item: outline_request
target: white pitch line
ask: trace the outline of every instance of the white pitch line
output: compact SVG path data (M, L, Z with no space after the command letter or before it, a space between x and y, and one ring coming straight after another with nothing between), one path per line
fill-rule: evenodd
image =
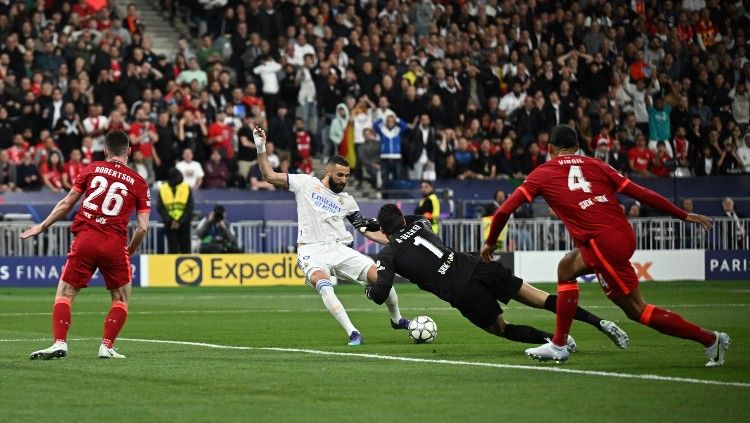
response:
M740 382L728 382L715 380L675 377L647 374L635 374L589 370L579 370L560 367L519 365L496 363L438 359L429 359L377 354L338 352L309 349L270 347L236 346L186 341L128 338L120 338L120 340L135 342L178 345L230 350L263 351L298 353L327 356L338 356L364 358L380 360L461 366L482 367L508 369L563 373L616 378L659 381L681 383L750 388L750 383Z
M560 373L628 379L646 380L668 382L745 388L750 388L750 383L744 382L732 382L704 379L676 377L647 374L636 374L590 370L581 370L562 367L521 365L498 363L437 359L430 359L367 353L353 353L295 348L269 347L236 346L198 342L156 339L119 338L120 341L200 347L213 349L251 351L263 351L297 353L315 355L353 357L390 361L475 367L480 367ZM24 339L0 339L0 342L32 342L48 340L50 338L28 338ZM99 339L97 338L71 338L77 341Z
M295 312L308 313L316 313L323 312L327 313L326 309L320 308L278 309L209 309L203 310L199 309L183 310L148 310L142 311L130 310L128 315L153 315L176 314L221 314L266 313L291 313ZM744 303L734 303L726 304L715 303L711 304L661 304L659 306L679 309L686 308L725 307L740 308L750 306L750 304ZM52 312L8 312L6 313L0 313L0 317L49 316ZM401 307L401 310L426 311L434 311L438 312L455 310L451 307L426 307ZM362 308L346 308L347 312L379 312L384 309L381 307L366 307ZM505 310L523 311L534 310L543 310L519 305L512 305L510 306L503 306ZM73 315L103 315L107 311L103 308L102 311L76 311ZM587 309L617 309L617 305L595 305L583 307Z

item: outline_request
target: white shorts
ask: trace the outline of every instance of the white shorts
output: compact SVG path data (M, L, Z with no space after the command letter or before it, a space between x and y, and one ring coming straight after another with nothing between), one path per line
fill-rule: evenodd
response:
M366 271L375 263L371 258L353 249L341 244L335 243L318 243L298 246L298 265L305 275L305 284L312 286L309 278L313 271L318 270L324 271L327 275L345 279L359 284L364 286L367 282L366 277ZM364 280L360 280L360 275L365 272Z

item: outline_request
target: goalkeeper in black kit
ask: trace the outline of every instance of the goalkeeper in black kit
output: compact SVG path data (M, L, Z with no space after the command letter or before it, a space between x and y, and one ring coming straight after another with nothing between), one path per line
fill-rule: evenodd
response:
M418 285L420 289L430 292L448 303L476 326L490 333L513 341L533 344L547 341L553 334L529 326L511 324L505 321L499 301L506 304L512 299L534 308L543 308L554 313L556 305L556 297L531 286L515 276L499 262L484 263L477 257L450 249L434 234L429 223L420 216L404 216L395 204L384 204L378 212L378 221L381 231L388 237L389 242L378 255L376 264L378 276L375 284L366 286L367 297L378 304L382 304L386 299L394 282L394 275L398 274ZM629 336L613 322L601 319L579 306L574 318L590 324L606 335L620 348L627 348ZM575 341L569 336L568 349L575 350Z

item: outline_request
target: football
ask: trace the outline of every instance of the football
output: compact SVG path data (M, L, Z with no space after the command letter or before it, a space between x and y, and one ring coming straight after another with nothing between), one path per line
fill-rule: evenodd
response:
M437 333L437 325L429 316L418 316L410 321L408 328L408 332L411 339L416 343L431 343L435 340Z

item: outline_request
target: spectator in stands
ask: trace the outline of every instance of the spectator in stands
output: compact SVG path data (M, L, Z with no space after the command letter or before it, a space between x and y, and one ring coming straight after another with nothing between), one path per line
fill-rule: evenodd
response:
M64 105L62 115L53 127L53 135L57 138L57 143L66 158L73 149L80 149L84 130L83 125L78 115L75 110L75 106L71 101Z
M0 194L12 191L17 191L18 189L16 182L17 178L16 171L16 166L10 161L8 153L6 150L0 149Z
M594 157L598 159L606 162L608 160L610 149L609 143L607 139L596 137L596 146L594 150Z
M675 164L670 154L667 150L665 141L659 141L657 145L657 149L654 155L651 171L654 176L661 177L670 176L671 174L670 170L674 167Z
M42 162L39 169L39 173L44 184L43 187L53 192L58 193L63 191L62 177L63 169L63 165L60 153L56 151L51 151L46 158Z
M204 188L225 188L230 177L230 173L226 164L222 159L220 152L217 150L213 150L210 156L210 160L204 165L205 170L204 171L205 175L204 184Z
M196 189L201 187L203 178L205 176L201 165L197 162L193 160L193 153L191 149L187 148L183 151L182 156L183 160L177 162L175 168L181 172L183 180L186 182L191 189Z
M85 132L90 138L91 136L92 144L93 161L104 160L104 135L109 131L109 119L103 115L103 107L99 104L90 104L88 116L82 122Z
M729 140L724 143L724 148L720 154L716 164L718 168L718 174L723 175L730 175L739 174L744 171L745 166L737 154L735 144Z
M168 182L161 184L157 209L163 220L168 246L166 251L170 254L181 254L190 253L191 247L191 223L194 204L192 191L188 183L183 180L183 173L174 167L168 171Z
M282 68L280 64L274 60L274 59L271 55L267 55L261 60L261 64L253 69L253 73L261 77L263 98L267 111L267 115L274 115L278 106L279 83L278 74Z
M514 149L513 141L509 136L502 140L501 150L496 155L496 170L492 173L500 178L521 178L523 175L520 169L520 164L518 156L515 154Z
M626 175L629 171L629 166L628 157L623 153L620 140L616 138L612 140L612 146L609 150L606 162L621 174Z
M717 162L716 164L717 159L711 146L706 145L698 155L697 155L695 163L693 167L696 176L706 176L718 174Z
M412 169L410 169L410 179L421 180L433 180L436 178L435 169L435 164L437 152L436 131L432 125L428 114L422 114L419 118L419 123L413 131L408 144L407 158L407 162L412 164Z
M520 171L524 174L528 175L535 169L546 162L546 157L540 151L537 143L535 142L529 145L528 150L524 152L521 156L520 161Z
M502 97L499 104L499 111L505 118L505 124L511 124L511 115L519 108L523 105L527 95L523 90L521 81L515 80L513 83L511 92Z
M341 144L345 140L346 132L345 134L346 129L349 124L349 109L345 103L339 103L336 107L336 113L331 122L329 132L329 141L327 149L324 145L323 153L325 157L333 154L332 151L338 151Z
M253 132L255 125L255 119L252 114L248 114L243 119L243 123L237 133L238 144L237 157L238 175L240 179L247 180L249 177L250 170L257 161L257 151L254 143Z
M33 162L31 151L23 153L23 154L21 163L17 167L17 186L24 191L35 191L40 189L42 182L37 167Z
M71 189L74 183L82 173L85 166L82 160L82 154L80 150L74 148L70 153L68 162L67 160L63 166L62 181L63 187L67 190Z
M496 159L490 139L483 139L478 152L472 164L473 177L477 179L481 179L494 178L493 171L495 167Z
M744 173L750 173L750 133L743 135L743 141L742 145L738 148L736 153L739 160L744 166Z
M294 125L294 132L296 149L295 154L294 165L299 173L313 174L314 169L312 157L312 139L305 129L305 125L303 119L300 117L296 117ZM361 160L360 155L360 148L357 152L358 161Z
M750 122L750 93L748 93L746 83L738 83L728 94L732 100L731 105L732 116L743 132L747 127Z
M201 241L199 252L205 254L240 253L243 252L238 248L236 238L228 226L226 221L225 208L220 205L216 205L213 210L208 215L199 222L196 228L196 234Z
M159 166L161 162L156 149L153 146L159 142L156 126L149 121L147 114L146 107L142 107L137 110L134 121L130 128L129 135L132 153L140 152L142 160L135 161L136 165L146 167L145 174L151 178L149 184L153 182L155 175L155 165ZM150 179L145 178L148 182Z
M188 63L187 69L181 71L175 82L179 84L186 84L191 85L193 81L197 81L197 89L203 89L207 85L208 79L207 74L200 66L197 58L190 58L187 63Z
M373 128L368 128L364 130L365 143L360 149L357 159L361 164L364 170L364 178L373 188L380 189L382 186L382 182L380 168L380 143Z
M660 87L658 79L654 78L645 78L637 80L634 85L631 81L629 76L625 81L624 86L625 91L631 98L637 127L644 133L649 133L649 122L648 105L651 101L646 99L660 91Z
M178 123L178 129L177 138L180 150L190 149L191 151L196 153L198 160L202 160L206 155L206 145L205 140L208 135L208 130L206 125L204 116L200 119L196 120L193 113L187 109Z
M150 186L155 182L155 176L153 166L148 165L145 159L142 151L138 150L133 152L130 160L129 167L136 171L146 182Z
M649 144L649 148L653 151L657 151L657 144L661 141L665 143L665 147L671 156L672 148L667 144L671 139L671 124L670 120L671 106L665 105L663 97L659 95L653 98L653 104L649 97L646 98L648 107Z
M654 154L647 146L644 134L639 134L636 138L636 142L635 147L631 148L628 154L629 164L632 176L649 177L654 176L651 172L651 165L654 160Z
M380 155L381 177L384 183L396 180L402 179L403 175L402 168L402 141L406 134L408 126L407 123L397 117L392 111L386 113L385 118L377 118L374 122L374 128L380 139Z
M725 197L722 202L722 214L720 215L727 217L730 221L728 225L727 231L724 235L728 242L728 249L742 249L743 244L746 240L747 230L748 230L747 225L740 220L745 218L745 215L741 212L736 210L734 200L730 197Z
M165 180L167 177L167 171L174 166L179 151L177 143L177 137L175 133L174 126L170 120L170 115L168 111L164 110L159 113L156 128L157 137L159 141L154 145L155 153L160 159L160 163L155 166L155 180Z

